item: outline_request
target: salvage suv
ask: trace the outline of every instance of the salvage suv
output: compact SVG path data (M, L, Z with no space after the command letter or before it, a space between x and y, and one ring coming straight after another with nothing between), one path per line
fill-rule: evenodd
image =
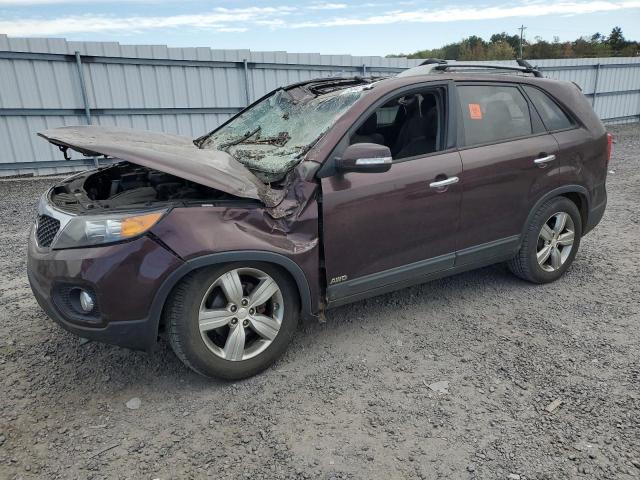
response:
M558 280L574 261L582 237L600 221L606 206L605 182L612 141L580 89L572 83L546 79L528 65L517 67L449 64L437 61L424 64L390 78L328 78L297 83L269 93L208 134L194 140L182 136L99 126L65 127L39 133L61 149L114 160L111 165L71 176L42 195L28 250L28 275L35 297L47 314L64 328L84 338L149 351L164 334L178 357L199 374L237 380L257 373L279 358L292 338L299 319L321 319L327 309L419 283L504 261L516 276L537 284Z

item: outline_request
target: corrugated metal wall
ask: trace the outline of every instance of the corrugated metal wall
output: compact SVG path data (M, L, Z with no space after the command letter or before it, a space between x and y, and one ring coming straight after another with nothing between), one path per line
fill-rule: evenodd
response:
M318 77L350 75L390 75L421 62L417 60L341 55L295 54L283 52L254 52L247 50L216 50L208 48L172 48L156 45L126 45L98 42L68 42L63 39L15 38L0 36L0 175L61 173L85 168L94 161L74 154L70 162L62 160L62 153L35 135L38 131L59 126L80 124L115 125L164 131L196 137L214 128L250 102L279 86ZM576 81L593 100L596 110L605 121L627 122L640 120L640 58L604 58L600 59L572 59L535 61L549 77Z
M576 82L591 100L595 110L605 123L627 123L640 121L640 57L625 58L567 59L538 60L534 62L547 77Z

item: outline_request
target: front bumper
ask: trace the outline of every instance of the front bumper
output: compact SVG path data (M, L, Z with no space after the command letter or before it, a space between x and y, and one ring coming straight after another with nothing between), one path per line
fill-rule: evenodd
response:
M156 344L160 312L151 313L153 301L158 290L166 278L184 262L149 237L144 236L129 242L98 247L61 250L38 247L33 230L29 238L28 259L28 277L34 295L46 314L65 329L79 336L93 340L139 350L149 350ZM60 285L70 285L89 290L95 293L98 315L88 321L79 315L72 315L62 307L56 296Z

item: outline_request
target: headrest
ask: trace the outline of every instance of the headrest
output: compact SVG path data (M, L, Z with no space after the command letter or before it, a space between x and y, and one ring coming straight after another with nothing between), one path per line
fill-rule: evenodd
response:
M425 131L426 138L430 139L435 139L437 135L438 129L438 109L434 106L424 114Z
M402 97L398 99L398 104L404 107L406 112L410 114L418 110L419 102L419 93L414 95L409 95Z
M358 128L357 133L361 135L370 135L376 133L377 127L377 117L376 113L371 114L365 122Z
M502 100L495 100L487 104L486 111L486 115L489 120L493 123L498 122L505 122L510 123L512 120L510 112L508 106L506 102Z
M436 102L435 95L429 94L423 98L421 105L421 111L424 117L430 110L432 110L434 106L435 108Z

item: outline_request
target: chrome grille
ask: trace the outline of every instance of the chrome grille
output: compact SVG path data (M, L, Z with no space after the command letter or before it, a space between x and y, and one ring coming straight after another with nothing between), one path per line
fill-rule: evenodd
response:
M41 247L48 247L50 246L60 227L60 221L47 215L40 215L37 220L37 224L36 235L38 243Z

